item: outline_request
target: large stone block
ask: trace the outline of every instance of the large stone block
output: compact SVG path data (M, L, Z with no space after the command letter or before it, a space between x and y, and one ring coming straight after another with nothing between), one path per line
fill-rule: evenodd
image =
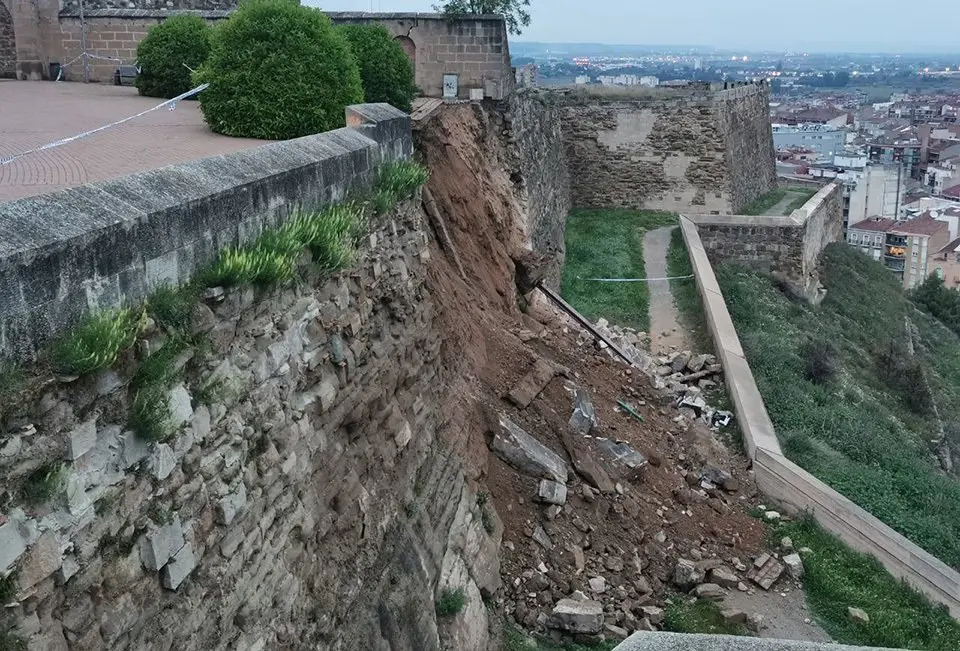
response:
M521 472L533 477L551 479L560 483L566 483L568 475L567 463L559 456L530 435L504 415L500 416L499 429L496 433L491 444L492 449L497 456Z
M581 601L570 599L562 599L555 606L547 623L550 628L570 633L589 634L597 634L602 632L604 620L602 604L596 601L588 600Z
M158 571L184 546L185 542L182 526L178 518L143 537L140 549L141 560L145 568L149 570Z

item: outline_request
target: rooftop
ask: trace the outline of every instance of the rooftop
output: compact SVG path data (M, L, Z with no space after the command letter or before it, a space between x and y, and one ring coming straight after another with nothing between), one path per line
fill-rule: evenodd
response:
M909 220L897 222L889 229L889 232L906 235L933 235L944 230L949 230L949 226L946 222L937 220L929 216L920 215L922 216Z

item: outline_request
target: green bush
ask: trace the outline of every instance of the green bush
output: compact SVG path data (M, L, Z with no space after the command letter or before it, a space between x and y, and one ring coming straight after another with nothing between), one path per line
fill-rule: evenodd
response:
M394 40L383 25L344 25L339 28L347 39L358 63L366 102L383 102L388 103L401 110L408 112L412 111L412 100L416 93L414 69L412 63L399 43Z
M363 90L357 63L343 34L334 27L329 18L319 11L284 0L249 0L213 32L210 56L194 77L195 82L211 84L200 96L201 109L212 131L232 136L271 139L288 139L326 131L345 126L344 107L363 101Z
M150 29L137 48L137 64L141 68L135 83L140 94L148 97L170 98L175 97L191 89L191 73L207 60L210 50L210 37L212 29L203 19L195 15L184 14L173 16Z

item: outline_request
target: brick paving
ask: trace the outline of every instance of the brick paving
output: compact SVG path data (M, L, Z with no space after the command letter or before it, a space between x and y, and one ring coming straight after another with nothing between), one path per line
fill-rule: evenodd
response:
M121 125L54 149L28 155L0 168L0 201L7 201L204 157L228 153L260 145L266 141L234 138L214 134L205 125L196 101L179 102L173 111L163 108ZM27 82L0 79L0 159L133 115L158 104L163 100L139 97L135 88L68 82Z

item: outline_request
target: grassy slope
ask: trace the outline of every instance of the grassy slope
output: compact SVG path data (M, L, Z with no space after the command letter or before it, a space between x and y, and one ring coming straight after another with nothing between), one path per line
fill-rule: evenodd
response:
M748 204L741 210L739 214L746 215L761 215L781 201L786 195L786 189L778 188L760 196Z
M904 334L904 317L908 313L924 334L937 333L937 339L928 341L932 351L948 349L949 359L935 364L960 381L960 340L914 310L887 270L843 244L834 244L825 252L825 284L829 292L821 307L791 301L764 275L721 266L717 276L764 400L788 457L948 564L960 568L960 482L937 473L925 442L934 436L932 421L909 410L902 397L883 382L874 352L884 341ZM800 348L810 337L832 341L840 350L841 376L824 386L807 380ZM935 385L949 385L949 378L935 377ZM945 393L937 399L952 400L952 393Z
M790 536L797 547L809 547L815 551L804 559L807 575L804 581L807 597L818 621L836 641L842 644L872 645L932 651L956 651L960 637L960 625L941 609L932 606L919 594L897 581L873 558L856 552L809 521L784 524L775 531L774 539ZM950 331L928 319L923 319L914 314L926 344L941 360L936 369L957 379L955 386L960 387L960 347ZM695 284L672 280L671 287L682 319L700 342L709 340L701 302ZM673 612L673 630L684 632L701 632L709 630L713 624L709 613L699 613L679 605ZM679 228L673 235L668 260L670 276L691 274L691 266ZM828 267L837 273L827 283L841 280L844 267L836 264L835 257L844 259L855 267L861 267L859 258L847 259L843 250L832 253ZM848 621L846 610L850 605L867 610L871 620L868 625L855 625ZM884 304L900 293L889 285L889 278L882 275L875 279L885 291L875 297ZM766 295L783 308L786 300L766 282ZM853 284L857 285L878 270L866 266ZM849 296L838 290L831 299L850 300ZM867 336L880 336L884 329L876 326ZM725 277L729 285L734 273L727 270Z
M789 536L797 547L808 547L814 551L804 557L805 574L804 585L813 614L831 637L841 643L845 644L939 651L956 651L960 646L960 624L943 609L933 607L919 594L896 580L873 558L853 551L837 539L823 531L809 520L781 525L775 531L775 537ZM868 613L870 620L868 624L856 624L847 620L847 607L859 607Z
M566 262L562 274L561 295L588 319L595 320L602 317L615 324L632 327L645 331L649 330L649 293L645 283L606 283L582 280L586 278L645 278L643 251L643 235L646 230L677 223L676 214L658 212L606 209L602 210L576 210L569 215L566 228Z
M796 196L787 207L784 212L787 215L800 208L811 198L816 194L817 190L813 189L792 189L791 193L795 194Z

